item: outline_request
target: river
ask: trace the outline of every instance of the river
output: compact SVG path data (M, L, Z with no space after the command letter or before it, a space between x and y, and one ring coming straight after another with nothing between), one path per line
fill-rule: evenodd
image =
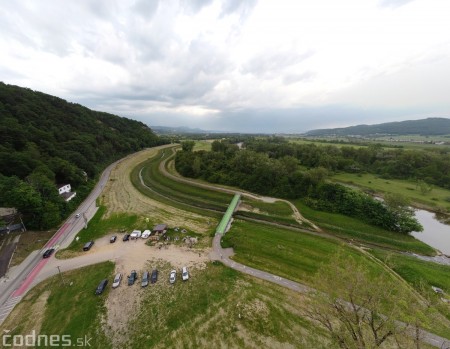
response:
M415 211L416 219L420 222L424 229L423 232L412 232L411 235L423 242L435 248L450 257L450 225L443 224L435 218L435 213L424 210L417 209Z

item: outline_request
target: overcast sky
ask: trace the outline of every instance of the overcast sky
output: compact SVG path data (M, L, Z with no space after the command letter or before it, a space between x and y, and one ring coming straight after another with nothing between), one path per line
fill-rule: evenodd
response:
M302 132L311 129L376 123L434 116L450 117L450 1L446 0L210 0L119 1L107 0L48 1L0 0L0 81L41 91L100 110L143 121L149 125L186 126L214 130L253 132Z

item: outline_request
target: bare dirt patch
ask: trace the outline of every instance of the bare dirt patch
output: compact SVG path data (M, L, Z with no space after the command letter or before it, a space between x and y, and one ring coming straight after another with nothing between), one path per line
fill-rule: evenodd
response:
M157 268L159 271L158 282L170 287L168 283L169 270L173 268L178 270L178 274L183 266L187 266L189 270L202 269L206 267L206 262L210 259L207 252L189 249L189 247L169 245L160 249L156 246L149 246L145 244L146 240L140 239L123 242L120 234L116 243L109 243L110 234L95 241L93 248L82 256L75 258L58 262L65 270L87 263L91 264L107 259L115 261L116 265L115 273L122 272L122 282L119 287L110 291L105 305L107 310L106 316L103 320L103 327L107 336L111 338L115 348L122 348L133 332L129 325L139 314L142 299L145 295L146 289L141 287L142 272ZM133 269L138 272L138 279L133 286L127 286L127 277Z

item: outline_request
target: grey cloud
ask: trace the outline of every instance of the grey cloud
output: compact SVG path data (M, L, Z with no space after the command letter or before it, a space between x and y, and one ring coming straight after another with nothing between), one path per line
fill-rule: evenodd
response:
M281 52L269 52L257 56L244 65L242 69L242 73L248 73L258 77L262 76L264 77L273 78L281 74L280 72L307 59L314 54L311 50L303 53L299 53L288 51L283 51Z
M257 3L257 0L224 0L222 4L221 17L224 17L235 13L239 13L241 19L245 19L251 12Z
M187 11L188 13L193 14L197 13L204 7L209 5L214 1L212 0L184 0L186 1L182 1L182 3Z
M159 4L159 0L140 0L135 4L134 8L139 15L146 19L150 19L154 16L157 11Z

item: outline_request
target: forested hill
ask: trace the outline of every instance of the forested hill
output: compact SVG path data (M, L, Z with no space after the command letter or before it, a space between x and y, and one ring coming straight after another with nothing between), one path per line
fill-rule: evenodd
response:
M92 179L109 163L125 155L147 147L163 143L144 123L102 112L93 111L80 105L68 102L57 97L0 82L0 193L0 206L13 206L36 218L49 202L57 206L60 218L64 217L65 203L58 202L56 184L70 183L79 194L86 185L86 177ZM19 191L20 187L27 193L33 193L27 203L23 197L19 199L14 191ZM44 228L52 225L32 220L32 226ZM53 221L58 221L56 214Z
M379 134L400 135L446 135L450 134L450 119L444 118L427 118L427 119L385 123L374 125L360 125L343 128L325 129L320 129L308 131L306 134L310 136L329 136L333 135L340 136L358 135L363 136L367 136Z

